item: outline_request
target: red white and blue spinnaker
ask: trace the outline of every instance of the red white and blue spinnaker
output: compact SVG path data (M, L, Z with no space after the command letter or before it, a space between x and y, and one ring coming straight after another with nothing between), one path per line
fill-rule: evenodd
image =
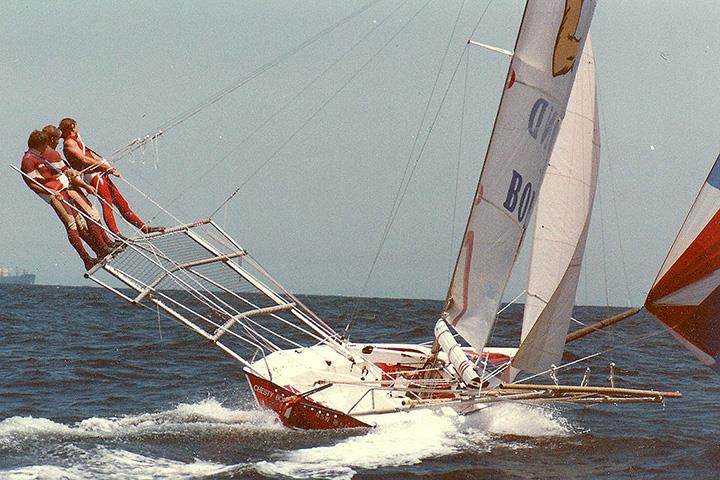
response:
M718 157L699 193L646 299L645 307L687 348L704 364L720 373L720 276L720 157Z

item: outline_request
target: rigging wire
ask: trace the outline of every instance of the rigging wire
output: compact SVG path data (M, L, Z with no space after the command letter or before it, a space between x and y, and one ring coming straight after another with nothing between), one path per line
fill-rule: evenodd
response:
M610 308L608 280L608 256L606 238L606 227L605 223L606 219L604 213L603 205L604 201L603 188L598 188L600 214L601 236L601 246L603 261L602 261L605 302L605 307L606 311ZM609 335L605 337L611 347L614 345L614 336Z
M598 191L599 201L601 234L601 248L603 260L602 264L603 268L603 274L604 296L605 306L609 306L609 293L607 269L608 265L608 256L606 240L606 230L604 210L603 206L604 200L603 189L599 187Z
M436 113L426 135L419 153L411 169L406 182L405 180L408 169L412 162L413 156L421 128L425 121L426 116L424 114L418 128L410 155L406 164L406 168L396 193L395 201L388 217L386 225L382 235L381 240L362 289L363 294L365 292L390 232L406 194L414 173L427 144L429 138L456 74L462 61L462 55L461 55L454 69L451 77ZM470 35L472 37L486 14L493 0L490 0L486 5L483 11L475 25ZM353 322L354 319L352 315L346 329L347 333ZM439 70L432 90L434 91L440 75ZM426 108L427 113L431 99L433 98L429 98ZM463 1L458 17L458 19L465 2ZM449 43L446 49L446 55L449 48ZM463 49L467 51L467 43ZM453 28L453 33L457 24L457 19L456 24ZM445 56L442 60L444 64Z
M141 138L137 138L114 152L110 155L110 159L117 160L142 147L148 142L156 139L160 136L206 109L282 62L290 58L312 44L363 13L382 0L371 0L346 16L310 37L298 45L274 58L232 84L214 93L201 102L171 118L154 131Z
M618 206L616 200L618 198L616 184L615 174L613 168L612 155L609 154L610 146L610 142L608 139L607 130L604 122L599 122L603 131L602 135L604 147L608 153L605 157L606 159L603 163L607 164L609 180L611 192L611 204L615 222L620 253L620 260L622 268L626 299L626 305L628 308L632 305L628 274L627 261L622 235L620 233L620 217L618 211ZM596 81L597 98L600 98L599 104L601 117L607 118L604 98L601 93L600 88L600 83ZM597 69L597 59L593 58L594 61Z
M380 256L409 187L410 183L415 172L446 99L462 61L464 52L467 48L467 43L454 68L450 79L426 134L418 154L413 163L413 159L422 127L425 122L430 105L440 78L455 31L465 4L465 0L463 0L454 24L439 68L421 120L419 124L409 156L391 209L377 250L372 262L361 291L364 295ZM490 0L475 25L471 34L472 36L484 17L493 0ZM354 308L345 330L346 336L352 325L357 308Z
M324 78L326 74L343 60L354 50L398 12L401 8L407 4L410 0L404 0L386 16L382 20L372 24L372 28L333 62L303 86L296 94L277 109L260 124L249 133L226 154L208 168L204 169L200 177L193 182L200 182L211 172L221 164L231 157L251 138L268 125L276 118L285 111L320 79ZM246 178L243 182L244 185L270 162L269 161L263 164ZM184 188L179 194L167 204L172 205L181 199L188 190Z
M466 111L466 102L468 85L469 67L469 62L470 50L466 48L464 54L466 59L462 98L459 132L459 139L455 180L451 224L450 247L450 254L448 258L448 284L451 280L453 268L453 256L455 240L455 230L456 216L458 205L458 197L460 169L462 158L463 135L464 131L464 123Z
M274 159L274 157L288 145L295 137L303 129L332 101L336 98L338 94L344 90L362 71L368 65L401 33L402 33L432 0L427 0L392 36L364 63L357 69L353 75L344 82L342 86L338 89L315 110L274 152L239 185L234 192L230 195L211 213L210 218L227 203L233 199L250 180L261 170Z

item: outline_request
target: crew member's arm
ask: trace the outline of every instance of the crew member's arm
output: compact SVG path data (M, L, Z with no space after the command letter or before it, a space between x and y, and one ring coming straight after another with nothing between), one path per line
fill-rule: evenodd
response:
M72 185L78 188L82 188L92 195L96 194L95 188L85 182L81 177L78 172L69 168L67 168L62 171L69 178L71 185Z
M84 155L82 149L81 150L75 141L66 141L63 147L63 150L66 158L71 157L77 159L83 165L83 170L91 167L91 171L99 171L108 173L119 176L119 172L104 160L98 159L91 155Z
M38 178L42 178L38 171L31 164L27 164L24 159L20 169L24 173L23 180L28 187L35 193L43 194L56 193L54 192L50 192L38 183L36 179Z
M31 181L26 182L26 183L30 189L34 191L36 193L48 195L50 192L41 186Z
M107 165L109 165L108 161L97 154L92 150L90 148L86 148L87 152L91 157L97 161L99 161ZM108 172L111 174L118 177L122 177L119 171L116 167L112 167L112 169Z

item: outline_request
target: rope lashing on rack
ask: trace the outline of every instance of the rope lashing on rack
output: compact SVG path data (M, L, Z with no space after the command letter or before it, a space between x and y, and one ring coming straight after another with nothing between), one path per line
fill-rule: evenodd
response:
M225 317L230 316L230 310L236 314L241 313L235 310L215 294L198 284L199 290L190 284L198 281L186 271L171 272L160 264L156 264L166 275L174 280L178 286L182 288L195 299L212 310L223 313ZM225 332L250 345L258 348L267 347L273 344L246 324L241 325L250 338L244 337L233 331ZM156 291L157 295L165 301L169 302L200 319L217 328L222 328L222 325L194 310L164 293ZM153 261L133 245L130 245L132 249L147 259ZM209 339L209 334L199 329L195 326L194 330ZM156 302L162 308L167 308L163 303ZM283 339L288 340L274 332L270 332ZM179 277L180 272L186 279ZM218 344L221 348L225 349L224 345ZM90 271L90 277L94 279ZM190 272L196 275L198 272ZM263 338L260 342L258 337ZM160 233L157 237L164 235ZM226 311L226 307L231 309Z
M226 319L236 315L244 320L240 325L247 337L239 335L235 332L225 331L242 341L258 348L276 346L255 329L257 328L287 342L293 347L300 345L248 318L243 318L240 311L200 282L200 280L210 283L221 291L257 309L261 307L231 291L197 271L188 271L181 268L176 269L156 263L155 264L166 276L174 281L176 286L188 293L195 300ZM291 311L295 317L308 325L323 336L319 336L272 313L272 317L316 340L327 340L327 333L312 321L297 311ZM179 302L171 296L159 291L153 291L165 302L169 302L175 307L187 312L196 318L215 327L216 331L223 326L197 311L190 308L183 302ZM150 238L167 236L172 231L180 231L200 225L211 225L224 235L220 227L209 220L191 225L176 227L160 234L145 237ZM129 279L133 285L141 284L149 286L148 282L134 279L108 265L101 266L113 275L121 274L120 279ZM212 335L203 331L187 320L175 318L210 340ZM287 302L271 291L264 291L261 287L254 285L269 297L278 303ZM152 258L142 251L139 244L133 244L132 249L152 263ZM200 238L191 232L185 231L187 237L201 243ZM172 265L179 265L176 261L163 254L164 260ZM239 267L228 261L226 265L240 274ZM157 256L157 247L151 245L151 256ZM217 342L217 346L229 353L226 346ZM217 251L212 250L209 246L205 246L212 254L219 255ZM337 351L338 346L328 341L329 346ZM92 270L89 277L97 282ZM119 295L132 303L132 300L121 294ZM167 305L159 304L161 308L167 310ZM227 237L228 241L233 242L231 238Z

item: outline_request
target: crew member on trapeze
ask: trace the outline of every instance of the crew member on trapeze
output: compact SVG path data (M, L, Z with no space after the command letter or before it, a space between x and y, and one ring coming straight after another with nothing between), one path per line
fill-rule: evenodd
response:
M76 221L80 227L79 232L81 237L99 256L103 256L106 249L113 249L122 246L122 242L115 242L110 240L101 224L98 212L86 195L83 193L83 189L92 195L96 195L96 190L84 181L79 173L68 166L56 150L61 136L61 131L53 125L46 125L42 130L48 137L49 144L42 156L55 171L59 170L68 177L69 181L68 193L76 209L72 209L75 214ZM88 221L83 220L83 215ZM86 227L82 226L87 223Z
M21 169L24 175L23 179L28 187L51 206L65 227L69 241L81 258L87 271L99 261L89 256L82 243L82 238L88 243L98 256L104 256L110 253L117 245L113 244L108 245L101 234L102 228L97 224L91 221L86 223L78 213L77 209L88 215L90 209L89 205L82 206L82 199L77 195L77 191L69 188L71 181L63 172L64 163L46 159L43 155L52 152L47 151L50 144L48 135L42 131L34 130L28 138L28 151L22 156Z
M79 136L76 121L71 118L65 118L60 121L59 128L64 139L63 152L67 161L72 168L85 173L85 181L93 186L100 201L104 219L108 229L119 238L123 238L117 226L112 207L114 204L122 216L131 224L145 234L164 231L164 227L151 227L145 224L130 208L127 202L108 175L120 176L120 172L86 146Z

